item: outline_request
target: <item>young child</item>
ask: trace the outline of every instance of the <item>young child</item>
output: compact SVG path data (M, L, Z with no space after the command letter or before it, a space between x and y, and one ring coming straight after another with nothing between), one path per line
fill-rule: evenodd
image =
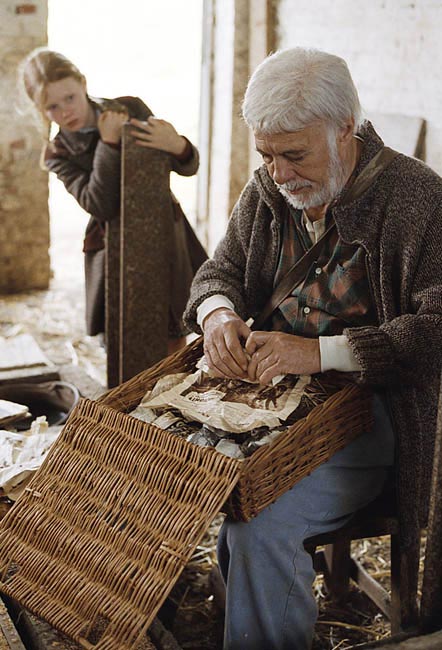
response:
M86 328L89 336L104 332L105 293L104 288L105 241L105 222L119 218L120 203L121 149L122 126L128 121L134 125L135 142L140 146L161 150L170 154L172 170L182 175L189 176L197 172L199 161L198 151L184 136L179 135L171 123L154 117L151 110L138 97L119 97L115 99L93 99L88 95L85 77L73 63L60 53L44 48L38 48L29 54L22 65L22 80L26 93L43 119L47 128L52 121L60 127L53 141L46 144L43 153L44 166L50 171L54 172L77 201L91 216L86 229L84 241L86 297ZM180 271L176 286L185 287L184 295L170 296L169 321L169 354L185 344L185 331L181 320L194 272L207 256L193 232L190 232L192 252L175 243L174 256L184 262L175 264ZM186 229L191 229L177 201L172 195L173 208L179 217L184 219ZM183 285L182 268L188 269Z

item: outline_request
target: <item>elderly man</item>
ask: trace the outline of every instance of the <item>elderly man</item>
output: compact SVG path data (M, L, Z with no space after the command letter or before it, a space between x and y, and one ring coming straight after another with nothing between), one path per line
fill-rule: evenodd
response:
M313 535L338 528L379 494L398 454L408 466L409 475L396 477L405 518L405 543L412 544L419 526L416 503L423 504L429 475L442 350L442 273L440 261L442 246L442 179L418 160L399 154L361 184L365 169L384 146L370 123L361 121L358 95L345 62L334 55L297 47L269 56L252 75L245 95L243 113L264 163L245 187L232 214L226 236L195 277L186 314L187 323L204 333L204 351L210 366L218 375L267 382L280 373L312 374L332 369L354 373L358 381L373 388L374 426L247 523L225 521L219 536L218 557L227 590L225 648L231 650L305 650L311 646L317 610L311 587L315 573L302 541ZM246 320L257 317L286 271L309 250L326 230L314 260L300 280L269 317L261 331L251 331Z

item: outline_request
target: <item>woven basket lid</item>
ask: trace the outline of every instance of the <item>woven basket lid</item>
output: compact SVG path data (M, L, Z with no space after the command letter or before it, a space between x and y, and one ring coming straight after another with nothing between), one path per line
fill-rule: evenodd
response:
M233 489L240 475L241 463L209 449L191 445L182 439L101 404L82 399L73 410L60 436L24 494L0 524L0 590L89 650L93 648L110 650L141 649L149 626L211 522Z

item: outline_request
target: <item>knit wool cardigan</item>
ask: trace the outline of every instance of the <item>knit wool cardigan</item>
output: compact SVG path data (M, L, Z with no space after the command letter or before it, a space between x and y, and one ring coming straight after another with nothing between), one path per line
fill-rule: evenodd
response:
M426 517L434 442L442 350L442 179L421 161L400 154L359 198L343 206L336 205L332 210L339 235L345 242L362 245L365 250L367 271L379 325L345 329L351 348L362 368L358 380L362 384L384 388L389 402L396 436L396 480L404 546L416 545L420 521ZM244 319L257 316L271 295L280 248L281 218L284 199L263 166L257 169L243 191L233 211L225 237L218 246L213 257L202 266L194 279L184 321L195 331L200 331L196 321L196 309L203 300L214 294L223 294L232 301L238 314ZM360 172L384 144L370 123L365 122L358 133L363 139L363 150L356 172Z

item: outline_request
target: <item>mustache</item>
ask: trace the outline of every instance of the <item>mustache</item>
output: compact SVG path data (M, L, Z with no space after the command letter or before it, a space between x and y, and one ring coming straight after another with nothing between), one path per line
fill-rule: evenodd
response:
M313 184L309 183L306 183L298 182L294 180L290 181L288 181L282 184L280 184L276 183L279 189L290 191L298 190L306 188L311 188Z

